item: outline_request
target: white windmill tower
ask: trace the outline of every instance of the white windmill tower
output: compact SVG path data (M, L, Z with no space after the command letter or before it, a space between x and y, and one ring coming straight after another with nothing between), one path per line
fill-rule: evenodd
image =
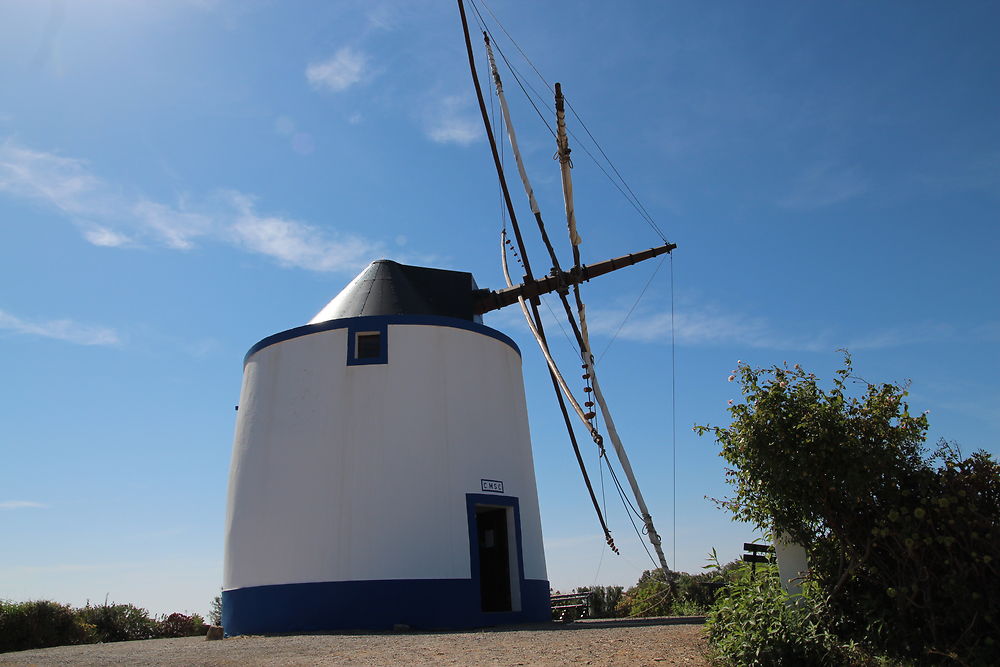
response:
M483 325L473 312L475 283L469 273L406 266L384 260L372 263L307 325L269 336L252 347L246 357L231 469L223 594L226 634L270 633L347 628L390 628L399 623L422 628L465 627L548 619L548 590L519 351L510 337Z

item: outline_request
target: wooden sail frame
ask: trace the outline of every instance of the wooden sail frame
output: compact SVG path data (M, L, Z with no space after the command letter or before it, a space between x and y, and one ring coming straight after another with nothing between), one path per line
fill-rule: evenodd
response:
M579 284L590 279L672 251L677 245L670 243L587 266L580 263L579 247L581 240L576 228L570 168L568 139L566 135L561 85L556 83L557 153L560 164L568 230L575 264L570 271L563 271L545 229L541 214L520 155L515 132L487 32L483 36L505 126L528 201L553 265L550 275L539 279L533 278L524 243L506 182L476 71L463 0L457 0L461 17L473 80L502 191L526 274L523 284L514 285L509 275L505 247L501 244L503 271L508 287L500 290L481 290L474 295L474 312L480 314L518 303L547 363L554 388L580 468L609 545L617 553L582 460L563 397L564 393L604 454L603 440L593 423L595 412L584 412L574 398L549 352L538 308L540 294L557 293L579 344L585 374L603 415L612 444L637 504L647 537L656 552L661 569L668 578L671 574L662 547L662 540L656 530L598 381L586 326L585 307L579 292ZM572 286L580 320L579 326L566 296Z

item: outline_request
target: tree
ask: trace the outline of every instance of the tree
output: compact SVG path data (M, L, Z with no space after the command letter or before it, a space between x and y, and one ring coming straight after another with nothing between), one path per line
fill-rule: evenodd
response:
M209 615L209 620L212 625L221 626L222 624L222 599L221 595L217 595L212 600Z
M845 353L844 367L837 371L830 390L821 389L815 376L796 365L760 369L741 363L729 379L740 382L744 400L729 409L733 419L727 427L697 426L697 431L714 435L728 464L726 476L736 493L718 502L737 518L786 535L806 548L810 562L810 577L829 612L829 624L843 637L858 640L894 656L931 660L945 656L976 665L996 661L1000 614L1000 577L995 556L1000 527L1000 466L984 451L963 459L957 446L943 442L930 454L926 448L927 413L910 414L905 385L868 383L854 376L851 357Z

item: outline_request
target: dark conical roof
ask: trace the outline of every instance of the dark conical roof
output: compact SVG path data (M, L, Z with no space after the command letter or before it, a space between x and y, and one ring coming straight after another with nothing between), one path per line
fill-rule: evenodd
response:
M380 315L432 315L453 317L473 321L481 321L480 317L473 314L473 292L478 288L471 273L405 265L384 258L369 265L309 322L313 324L335 319Z

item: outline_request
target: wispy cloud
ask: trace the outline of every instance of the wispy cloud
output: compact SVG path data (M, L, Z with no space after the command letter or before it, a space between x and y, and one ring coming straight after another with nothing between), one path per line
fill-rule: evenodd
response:
M936 157L934 169L925 169L912 176L913 186L924 192L982 191L996 195L1000 193L1000 150L994 150L970 157L966 151Z
M918 322L907 326L876 329L865 333L839 332L826 327L795 332L786 325L709 305L681 308L674 314L673 329L677 344L690 346L729 345L766 349L792 350L817 352L845 348L853 351L883 349L925 343L968 340L987 341L996 336L998 327L997 323L985 323L966 330L959 330L954 325L929 322ZM622 325L626 311L595 309L588 318L589 331L598 336L611 336L636 342L670 344L671 317L669 312L636 312Z
M370 6L366 14L369 26L376 29L387 31L395 30L400 24L400 12L398 7L394 5L384 4L378 5Z
M324 231L307 224L286 218L260 215L255 211L253 198L242 193L231 192L229 198L237 212L235 220L228 228L236 244L250 251L270 256L284 266L293 266L318 271L331 271L341 269L346 266L357 266L372 258L377 252L378 246L364 239L354 236L332 237Z
M0 501L0 510L9 510L31 508L48 508L45 504L33 501L15 500L11 500L9 501Z
M80 214L100 208L100 204L94 198L94 193L100 186L99 180L92 174L84 161L20 147L7 140L0 147L0 190L18 196L47 202L68 214Z
M186 250L193 248L196 239L212 232L213 219L207 215L186 210L186 206L182 201L177 207L143 199L132 203L130 213L143 229L150 231L166 246L173 249Z
M177 249L193 248L193 239L209 233L212 221L205 215L189 211L183 199L173 206L138 197L129 197L110 187L93 173L86 161L22 147L8 140L0 145L0 192L48 204L68 216L82 229L85 238L96 245L114 247L133 244L133 234L138 233L160 244Z
M426 135L433 141L439 143L453 143L461 145L468 145L478 140L482 135L482 129L478 120L470 110L471 106L465 97L457 96L446 96L429 106L426 111L424 121Z
M296 152L302 155L306 155L315 151L315 141L310 133L299 131L294 120L285 115L277 117L274 125L276 134L288 138L290 147Z
M98 246L111 247L120 247L130 245L134 242L129 237L125 235L105 227L95 225L88 228L83 231L84 238L91 243Z
M54 208L75 224L88 242L101 247L136 247L154 245L184 251L194 248L202 241L223 242L273 259L282 265L318 271L353 271L380 252L382 245L355 235L340 235L333 231L290 218L258 212L253 195L235 191L223 191L200 201L180 196L175 203L167 203L136 195L130 196L99 178L85 161L21 147L8 140L0 145L0 193L35 201ZM89 344L106 344L113 333L106 329L84 328L85 335L71 322L30 323L7 315L0 326L24 333L31 333ZM293 141L296 135L293 121L278 119L275 130L281 133L291 132Z
M362 51L349 47L342 47L331 57L321 61L311 63L307 66L305 74L308 81L313 88L333 92L341 92L352 86L365 80L372 74L369 57Z
M865 193L869 188L868 180L859 174L857 169L832 162L821 162L811 167L798 176L792 185L789 193L779 199L779 206L792 209L815 209L843 202Z
M69 319L64 319L44 321L30 321L0 310L0 330L6 330L19 334L39 336L82 345L113 345L120 342L119 336L114 329L98 326L82 324Z
M953 340L963 337L952 324L925 323L902 327L885 328L849 338L844 347L851 350L881 349L906 345ZM975 332L969 332L973 337L977 337Z
M765 348L781 348L816 349L816 341L804 340L794 341L779 333L765 319L731 312L710 306L675 311L673 319L673 332L677 343L683 345L704 345L737 344ZM671 316L669 312L655 312L635 313L622 325L625 311L595 309L588 318L589 330L594 334L616 336L621 339L647 343L668 343L671 332Z

